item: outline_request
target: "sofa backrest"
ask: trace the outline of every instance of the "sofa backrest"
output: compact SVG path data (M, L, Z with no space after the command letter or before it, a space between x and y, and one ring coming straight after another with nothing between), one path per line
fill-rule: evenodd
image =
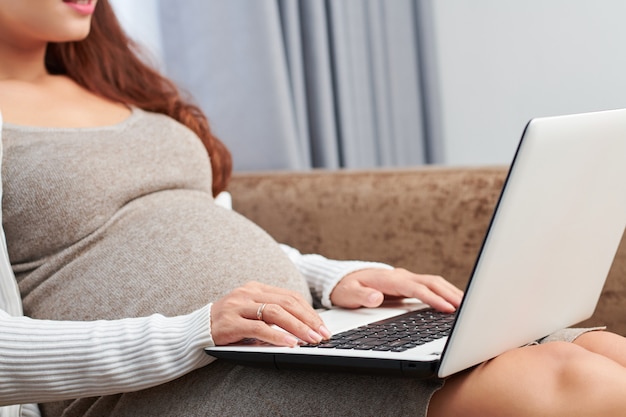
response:
M269 232L277 241L291 245L304 253L318 253L336 259L358 259L384 262L418 272L441 275L463 289L472 269L506 175L506 167L447 168L439 167L424 167L411 169L355 171L325 171L236 174L228 190L233 194L233 208ZM623 310L626 300L626 239L623 239L604 290L600 304L593 318L584 324L609 324L612 330L626 334L626 315Z

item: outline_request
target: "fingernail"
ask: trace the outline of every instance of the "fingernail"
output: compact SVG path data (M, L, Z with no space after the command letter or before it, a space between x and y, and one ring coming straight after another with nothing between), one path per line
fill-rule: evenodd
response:
M316 343L320 342L323 338L321 335L316 332L312 330L309 330L308 334L311 339Z
M286 335L284 339L285 342L287 346L293 347L297 345L298 343L298 339L290 335Z
M332 333L323 325L321 325L319 330L324 339L329 339L332 337Z
M378 302L380 297L380 293L372 292L367 298L369 303L376 303Z
M456 312L456 307L453 305L449 303L442 304L441 311L449 313L453 313Z

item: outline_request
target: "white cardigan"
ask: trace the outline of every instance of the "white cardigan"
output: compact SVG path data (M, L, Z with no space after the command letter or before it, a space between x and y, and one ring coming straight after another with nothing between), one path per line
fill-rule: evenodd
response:
M4 231L0 227L0 417L27 416L39 416L39 411L35 403L136 391L164 383L179 377L214 360L202 348L213 345L210 326L211 303L189 315L170 317L155 314L148 317L82 322L38 320L23 316L20 293L9 261ZM324 306L331 307L329 296L336 283L348 273L370 267L390 269L389 265L356 261L333 261L318 255L303 255L295 249L280 245L306 279L314 295L321 299ZM2 118L0 113L0 169L2 156ZM0 202L2 195L2 185L0 176Z

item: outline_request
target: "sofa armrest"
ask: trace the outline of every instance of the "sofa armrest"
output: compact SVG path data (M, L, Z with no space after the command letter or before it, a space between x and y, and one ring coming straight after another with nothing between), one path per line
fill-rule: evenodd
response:
M413 169L350 171L325 171L254 173L236 173L228 190L233 194L233 208L262 227L278 241L294 247L305 253L318 253L336 259L354 259L383 262L417 272L442 275L459 287L465 288L506 175L506 167L446 168L442 167L422 167ZM626 242L622 241L596 314L585 325L607 324L611 330L626 335L626 315L621 309L626 296Z

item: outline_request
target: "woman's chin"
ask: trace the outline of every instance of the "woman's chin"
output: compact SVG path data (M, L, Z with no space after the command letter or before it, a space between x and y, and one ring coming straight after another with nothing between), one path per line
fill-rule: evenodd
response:
M55 43L75 42L84 40L88 36L90 32L91 26L81 25L85 27L80 27L79 28L77 24L76 27L70 28L63 33L56 36L49 41Z

